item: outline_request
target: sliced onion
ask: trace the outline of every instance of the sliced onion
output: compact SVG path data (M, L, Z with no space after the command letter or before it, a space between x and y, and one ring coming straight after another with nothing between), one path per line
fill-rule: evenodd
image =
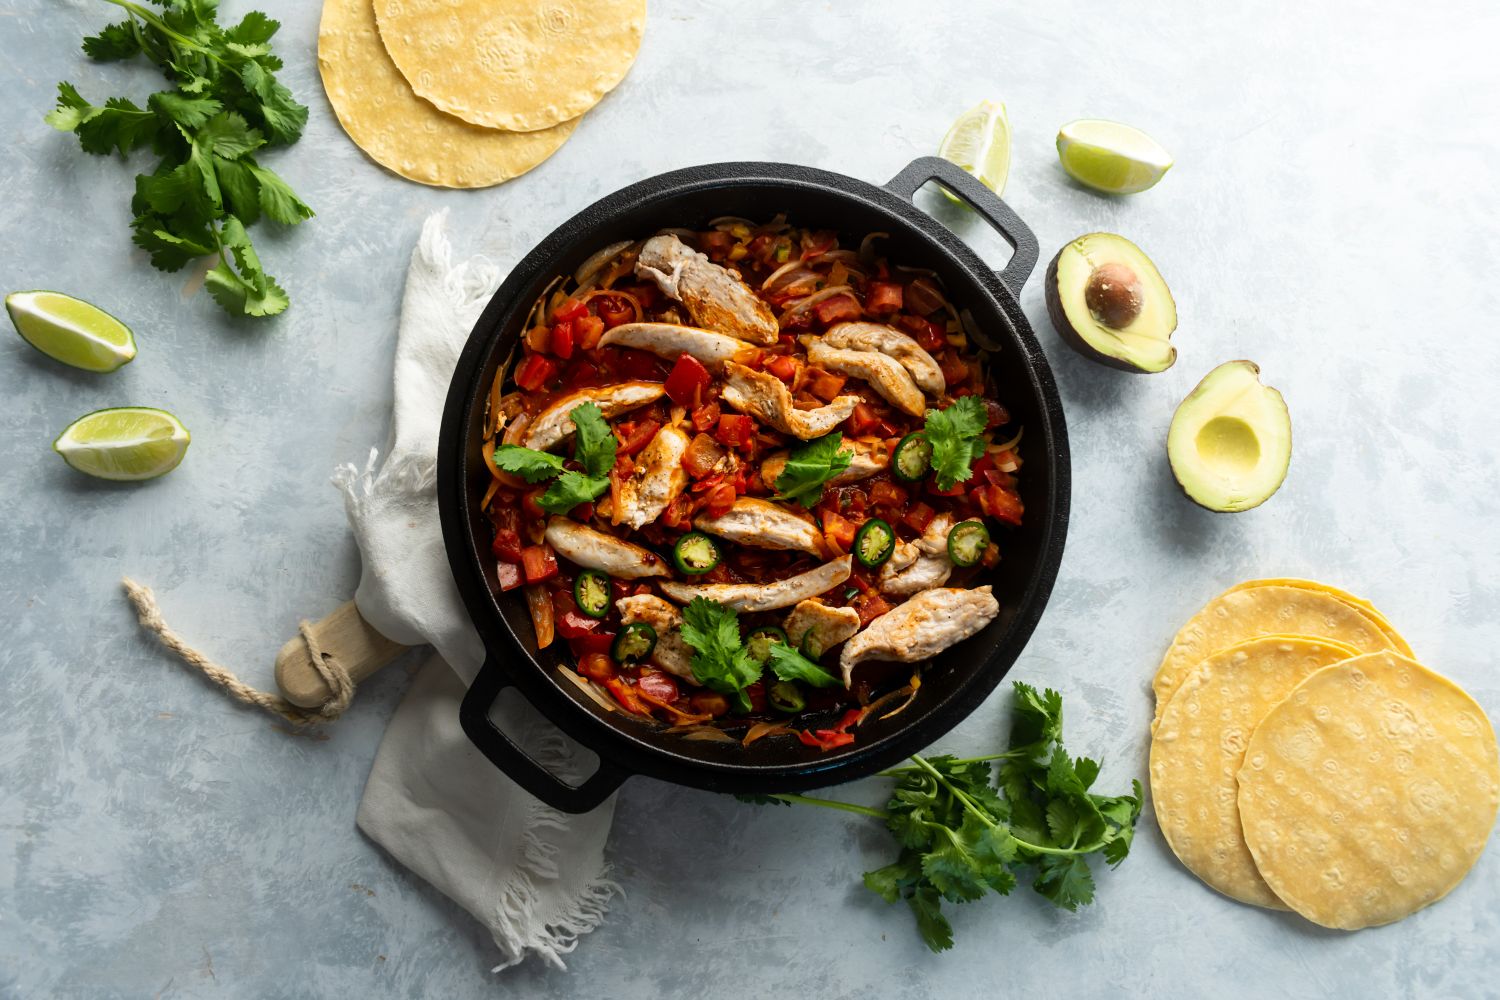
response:
M546 316L548 298L555 287L564 279L559 275L553 278L544 288L537 298L530 315L528 326L533 327L542 325Z
M803 265L800 260L790 260L772 272L762 284L762 290L772 290L780 279L787 274L801 269ZM815 274L809 270L809 274Z
M502 440L502 444L519 445L531 420L531 415L522 411L506 428Z
M631 246L633 241L626 240L612 244L600 250L588 258L575 270L574 279L581 286L587 283L612 259Z
M990 445L985 450L991 453L994 453L1007 450L1015 450L1021 441L1024 433L1024 425L1012 438L1003 443Z
M742 739L740 744L747 746L764 737L783 733L792 732L791 727L785 722L772 722L760 721L751 725Z
M899 706L891 711L879 717L880 720L891 718L907 709L914 701L921 685L920 674L914 673L907 689L910 693L906 700Z
M547 648L554 640L554 616L552 603L545 589L539 585L528 585L523 589L536 633L538 649Z
M756 223L751 220L742 217L730 215L725 215L714 218L708 222L709 228L716 229L722 229L736 225L742 225L752 230L756 228Z
M784 326L788 319L821 301L839 294L852 293L852 286L845 284L832 286L813 293L799 300L782 313L777 321Z
M873 243L876 239L889 238L890 234L886 232L873 232L866 235L861 242L858 251L858 256L861 260L872 263L875 259Z
M640 322L644 314L640 303L634 294L624 291L619 291L604 288L591 291L584 295L581 301L585 303L596 297L603 296L609 296L622 298L628 300L634 312L634 322Z
M913 281L905 287L905 301L912 311L925 316L936 310L947 306L947 300L935 282L924 276Z
M557 671L564 677L575 684L584 694L601 707L612 712L624 711L608 694L597 687L593 682L571 670L560 666Z
M694 725L690 726L677 726L667 731L680 733L685 741L705 741L735 743L739 742L735 738L722 730L714 727L702 725Z

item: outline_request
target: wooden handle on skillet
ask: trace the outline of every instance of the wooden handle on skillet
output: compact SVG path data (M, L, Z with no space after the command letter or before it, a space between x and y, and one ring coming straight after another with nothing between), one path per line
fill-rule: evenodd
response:
M356 685L410 648L390 640L376 630L360 614L354 602L350 601L308 627L325 658L336 660L348 673ZM302 708L316 708L328 702L332 692L313 665L307 642L299 635L287 641L276 656L275 679L284 698Z

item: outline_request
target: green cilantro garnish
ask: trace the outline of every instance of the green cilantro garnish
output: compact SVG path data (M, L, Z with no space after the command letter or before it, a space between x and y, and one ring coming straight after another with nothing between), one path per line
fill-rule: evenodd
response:
M784 468L775 481L778 499L797 502L808 508L814 507L822 497L824 484L848 467L852 459L852 452L842 450L842 433L834 431L792 450Z
M493 460L496 467L505 472L519 476L529 483L536 483L561 474L564 469L564 461L562 457L549 453L516 445L504 444L495 449Z
M971 463L983 454L985 443L982 437L987 425L986 407L978 396L962 396L944 410L927 410L923 434L932 447L931 465L936 477L936 486L941 490L951 489L956 483L966 481L972 476Z
M494 451L493 460L497 468L533 483L557 477L536 503L550 513L565 513L581 503L593 501L609 488L609 473L615 464L617 441L599 407L593 403L582 403L569 412L569 417L575 426L574 459L585 468L583 472L564 469L564 459L550 453L514 445L502 445Z
M770 645L767 664L778 679L785 681L801 681L816 687L832 687L842 683L826 671L818 664L785 643L775 642Z
M1140 781L1132 781L1132 795L1104 796L1089 791L1100 770L1097 761L1070 757L1061 745L1062 707L1060 694L1015 683L1014 720L1009 751L975 758L912 756L912 764L882 773L897 782L885 809L792 794L741 797L748 802L776 801L824 806L883 819L901 846L897 861L864 875L864 884L889 902L905 901L913 912L922 938L934 952L952 947L952 928L942 911L942 902L961 903L978 899L990 892L1008 895L1020 874L1030 874L1034 890L1068 911L1093 901L1095 885L1087 856L1098 853L1111 867L1123 862L1130 848L1143 797ZM1000 761L997 782L990 762Z
M127 11L127 18L84 40L83 51L94 61L118 61L142 55L158 66L176 88L151 94L144 107L118 96L94 106L69 82L58 84L58 106L45 118L55 129L76 134L84 151L98 155L148 148L160 158L152 173L138 175L132 204L134 243L149 253L153 267L173 272L199 257L218 257L204 284L219 306L236 315L266 316L280 313L290 303L284 291L265 270L245 230L262 216L280 224L295 225L314 215L283 180L250 154L297 141L309 113L274 76L283 65L268 44L280 25L259 12L250 12L236 26L225 28L216 23L216 0L158 0L160 13L128 0L107 0Z
M683 610L682 638L695 652L693 659L693 674L700 682L714 690L734 698L738 710L748 712L752 708L744 689L761 678L761 667L751 659L749 651L742 643L737 615L733 610L718 602L699 597L693 599Z

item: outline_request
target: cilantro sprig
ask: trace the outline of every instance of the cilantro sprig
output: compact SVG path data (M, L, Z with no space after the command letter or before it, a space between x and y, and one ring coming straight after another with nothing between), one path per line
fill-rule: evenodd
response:
M935 475L936 485L940 490L950 490L957 483L967 481L972 475L971 464L984 453L985 443L983 435L987 425L987 412L982 400L978 396L962 396L944 410L930 409L926 411L923 435L932 447L931 465Z
M1062 702L1059 694L1016 682L1011 747L1003 753L971 758L912 756L912 764L882 773L896 783L885 809L793 794L740 797L750 802L818 805L883 819L901 847L895 862L865 874L865 885L890 903L904 900L912 911L922 938L934 952L952 947L952 930L941 903L965 903L992 893L1009 895L1022 875L1029 875L1034 890L1065 910L1092 903L1096 886L1088 858L1097 853L1112 867L1122 862L1129 852L1143 797L1140 781L1132 781L1132 794L1109 796L1091 792L1100 764L1086 757L1071 757L1062 747ZM999 761L998 778L991 767Z
M515 445L502 445L495 450L493 460L497 468L520 477L532 484L556 477L536 503L550 513L565 513L581 503L594 501L609 488L609 473L615 464L617 441L599 407L593 403L582 403L569 412L569 417L575 427L574 460L584 468L582 472L566 469L562 457L550 453Z
M132 202L134 243L149 253L152 266L172 273L201 256L218 257L204 284L219 306L234 315L267 316L283 312L290 302L285 292L265 269L246 230L262 217L283 225L296 225L314 214L283 180L251 154L297 141L309 112L274 75L283 65L269 45L280 24L255 10L227 29L216 22L217 0L157 0L159 12L129 0L106 0L126 11L126 18L83 40L83 50L93 61L104 62L144 57L159 67L174 87L151 94L142 105L118 96L95 106L67 81L58 85L58 105L45 118L56 130L75 133L85 153L126 155L147 148L159 158L152 172L138 175Z
M748 712L752 707L745 688L761 678L762 668L751 657L749 650L744 646L736 613L721 603L697 596L684 609L680 633L684 642L694 650L692 670L698 681L714 690L733 698L739 711Z
M848 467L852 459L852 451L842 450L842 432L834 431L792 450L782 471L774 482L778 499L797 502L808 508L815 506L821 498L826 483Z
M778 679L785 681L800 681L819 688L832 687L842 683L818 664L787 644L779 641L769 645L767 664Z

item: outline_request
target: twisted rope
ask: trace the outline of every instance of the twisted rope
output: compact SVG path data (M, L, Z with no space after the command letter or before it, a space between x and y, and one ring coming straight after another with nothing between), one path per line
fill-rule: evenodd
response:
M322 650L306 620L299 623L299 633L306 644L313 665L332 693L328 701L315 709L303 709L276 694L259 690L244 683L230 670L214 662L201 652L189 645L166 624L151 589L125 577L123 583L127 596L135 608L141 625L156 636L161 643L239 702L260 708L297 725L307 725L336 719L349 707L355 691L355 685L348 672L336 659Z

